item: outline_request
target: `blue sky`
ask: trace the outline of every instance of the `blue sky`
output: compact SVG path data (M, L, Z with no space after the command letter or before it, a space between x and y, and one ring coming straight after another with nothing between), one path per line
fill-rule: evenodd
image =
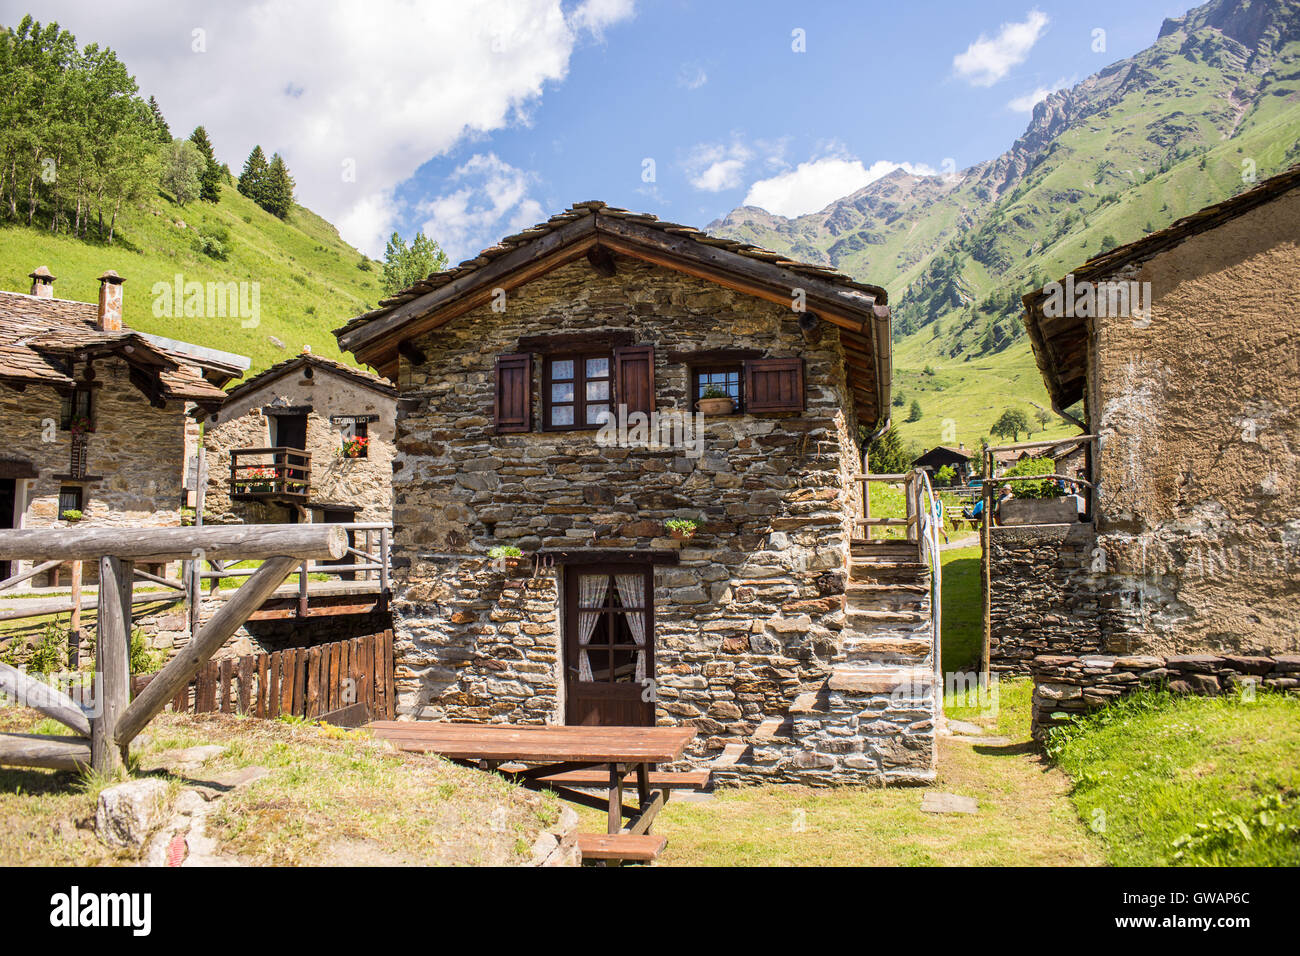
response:
M374 256L394 228L408 237L423 227L457 259L579 200L597 199L701 226L747 200L787 216L812 211L901 163L922 171L958 168L998 155L1025 129L1034 100L1053 88L1074 83L1153 42L1163 18L1185 13L1185 2L828 2L824 3L595 0L247 0L218 4L189 0L130 0L92 5L66 0L42 0L40 15L71 28L83 44L96 40L116 48L147 94L156 94L177 135L205 123L221 158L237 170L254 142L285 155L297 180L299 200L336 223L345 238ZM30 4L0 0L4 22L15 23Z

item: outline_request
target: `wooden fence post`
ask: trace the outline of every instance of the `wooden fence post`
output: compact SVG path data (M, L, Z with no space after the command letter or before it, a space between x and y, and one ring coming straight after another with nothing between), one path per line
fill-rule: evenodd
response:
M131 604L134 563L106 554L99 559L99 574L96 652L96 671L100 686L97 702L98 713L91 725L92 768L98 773L111 774L122 767L124 747L117 743L117 723L128 705L129 689L129 645L131 630Z

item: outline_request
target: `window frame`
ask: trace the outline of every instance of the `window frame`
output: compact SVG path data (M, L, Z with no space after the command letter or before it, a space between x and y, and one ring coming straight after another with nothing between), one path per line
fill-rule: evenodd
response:
M351 418L344 418L340 423L340 452L344 451L348 441L360 438L369 438L368 432L369 416L358 416ZM354 457L360 459L368 458L369 442L361 448L360 454Z
M731 414L736 415L743 414L746 408L745 397L745 363L741 361L732 363L726 362L693 364L689 367L691 388L691 412L697 412L701 396L700 379L701 374L723 373L736 375L736 394L734 398L735 407Z
M82 414L77 408L83 403L78 400L84 396L84 417L90 422L92 430L95 422L94 415L94 388L87 386L75 386L74 388L61 394L60 425L60 431L70 431L72 426L72 420Z
M587 404L606 405L612 417L617 403L615 392L615 364L613 350L590 350L586 351L547 354L542 357L542 431L579 431L600 429L604 423L587 423L586 418ZM559 383L573 382L573 401L557 403L552 401L553 368L554 362L573 361L574 377L570 379L559 379ZM609 386L607 397L603 400L587 401L586 392L587 381L607 381ZM589 359L605 359L607 364L607 376L588 379L586 365ZM574 411L574 420L572 424L553 424L553 408L557 405L561 407L572 407Z
M564 583L565 603L562 633L565 648L564 659L566 668L577 669L580 652L586 649L590 660L593 652L603 651L612 677L616 672L614 652L621 650L642 650L646 655L646 676L652 679L655 672L655 564L646 562L611 562L595 564L566 565ZM625 614L625 609L609 605L616 587L614 579L619 574L637 574L643 576L646 606L627 610L644 614L646 630L646 644L640 646L614 640L614 615ZM605 620L605 642L582 645L578 643L580 604L579 578L587 575L602 575L610 578L604 606L599 612ZM568 680L584 686L637 686L635 681L597 680L591 682L581 681L570 672Z
M85 509L85 486L77 484L64 484L59 486L58 497L58 520L62 520L62 516L65 511L72 510L81 511L84 515ZM64 508L63 503L64 494L70 494L77 500L74 508Z

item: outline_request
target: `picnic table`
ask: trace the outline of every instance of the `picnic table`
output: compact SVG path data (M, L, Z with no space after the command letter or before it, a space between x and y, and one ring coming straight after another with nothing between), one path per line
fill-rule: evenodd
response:
M403 721L376 721L366 725L372 733L405 751L436 753L453 761L497 771L516 783L532 790L551 790L561 798L577 804L607 811L607 834L585 839L584 856L602 859L653 859L666 841L649 835L650 828L672 789L697 789L708 784L708 771L680 774L655 773L655 765L679 760L697 732L690 727L541 726ZM624 804L624 787L635 786L637 801L635 805ZM582 790L608 790L607 800Z

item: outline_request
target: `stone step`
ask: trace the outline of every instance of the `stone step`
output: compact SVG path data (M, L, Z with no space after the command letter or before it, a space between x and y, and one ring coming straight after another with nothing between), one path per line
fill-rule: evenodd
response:
M865 665L841 664L834 667L828 682L830 690L845 694L867 694L872 695L902 693L912 696L925 696L933 693L934 673L929 667L885 667Z
M929 600L929 586L907 583L877 584L862 584L854 582L846 588L846 597L847 605L850 610L910 610L921 612L927 608Z
M844 637L840 645L848 664L882 663L922 665L932 652L932 640L927 637L854 637Z
M928 581L928 567L920 562L869 562L854 560L849 565L849 580L881 584L899 583L920 584Z
M931 616L928 612L920 612L892 609L888 610L851 610L846 616L846 622L850 628L861 630L872 630L881 625L915 625L928 624L931 620Z

